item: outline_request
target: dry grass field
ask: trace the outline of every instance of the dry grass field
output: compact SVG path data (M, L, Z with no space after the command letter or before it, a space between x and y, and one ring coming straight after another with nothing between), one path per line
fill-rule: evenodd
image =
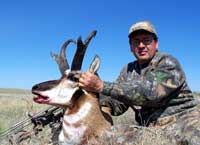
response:
M0 134L1 134L6 130L15 124L19 122L28 118L28 113L36 113L48 107L49 106L41 105L37 104L32 101L32 97L33 97L32 93L28 90L12 89L0 89L0 111L1 109L0 118ZM5 144L6 145L8 144L8 142L5 137L5 139L1 139L0 142L1 145ZM40 144L39 142L35 144ZM32 126L31 126L29 127L34 127ZM25 144L30 144L28 143L27 143Z
M0 89L0 111L1 109L0 118L0 135L7 129L18 122L23 120L26 118L28 118L27 114L30 113L34 113L39 112L39 111L49 107L50 106L41 105L37 104L32 101L33 96L29 90L9 89ZM143 131L142 135L133 142L132 143L128 143L126 144L143 145L164 145L171 144L169 140L163 135L161 131L153 129L149 129ZM22 143L24 145L45 145L49 143L50 141L51 132L48 126L43 131L38 134L38 135L31 138ZM114 121L114 124L126 124L131 125L135 123L134 120L134 115L132 110L128 110L126 113L119 117L113 117ZM3 145L7 145L9 144L7 138L4 138L0 140L0 144ZM109 144L113 145L116 143L112 142L108 143L109 142L103 142L100 144ZM200 99L200 94L195 92L195 96L198 96Z
M22 120L27 117L27 113L30 112L36 112L45 107L47 107L46 106L35 104L37 103L33 103L32 98L33 95L32 95L30 91L26 90L10 89L0 89L0 108L1 112L0 117L0 132L1 132L7 128L21 120Z

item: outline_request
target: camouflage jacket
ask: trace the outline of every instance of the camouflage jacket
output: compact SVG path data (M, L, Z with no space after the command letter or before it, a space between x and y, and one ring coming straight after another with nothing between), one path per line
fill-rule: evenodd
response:
M169 55L157 51L152 60L147 64L140 66L137 61L131 62L126 65L122 70L118 78L115 82L104 82L104 86L103 91L101 95L101 105L108 106L112 109L112 115L116 116L120 115L126 111L130 106L136 113L136 121L141 125L147 125L150 123L155 122L158 118L175 114L183 111L189 108L191 108L197 105L198 101L194 99L191 91L187 84L185 75L180 65L177 60L173 57ZM137 107L134 106L139 106L139 110Z

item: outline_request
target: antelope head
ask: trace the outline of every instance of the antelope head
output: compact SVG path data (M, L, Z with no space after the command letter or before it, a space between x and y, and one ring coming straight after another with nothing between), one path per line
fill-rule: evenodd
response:
M78 38L77 42L71 39L65 42L61 48L60 54L58 55L51 52L51 56L55 59L59 67L60 73L61 71L62 77L58 80L53 80L44 82L37 84L32 87L32 93L36 95L37 96L33 98L36 103L47 104L62 107L73 105L73 101L75 100L77 96L84 92L83 90L78 87L78 81L81 74L80 69L81 71L82 62L88 45L92 38L96 35L96 31L93 31L87 38L83 43L81 37ZM74 56L70 70L68 62L66 56L66 50L67 46L71 43L77 43L77 49ZM89 70L94 73L98 70L99 64L99 58L100 57L96 56L91 65Z

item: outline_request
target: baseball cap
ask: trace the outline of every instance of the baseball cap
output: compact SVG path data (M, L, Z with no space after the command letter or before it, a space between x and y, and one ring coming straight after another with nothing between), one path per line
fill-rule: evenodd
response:
M151 33L157 36L157 35L156 31L154 27L150 22L146 21L140 21L142 22L138 22L134 24L130 27L128 37L130 37L130 35L139 30L143 30Z

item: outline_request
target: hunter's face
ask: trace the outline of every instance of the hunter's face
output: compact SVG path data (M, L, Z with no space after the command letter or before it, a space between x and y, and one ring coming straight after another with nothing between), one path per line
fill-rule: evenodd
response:
M134 54L135 56L138 60L140 64L148 63L153 57L155 54L157 50L158 46L158 42L152 34L144 31L142 31L138 33L133 35L132 37L131 35L130 42L130 46L131 50Z

